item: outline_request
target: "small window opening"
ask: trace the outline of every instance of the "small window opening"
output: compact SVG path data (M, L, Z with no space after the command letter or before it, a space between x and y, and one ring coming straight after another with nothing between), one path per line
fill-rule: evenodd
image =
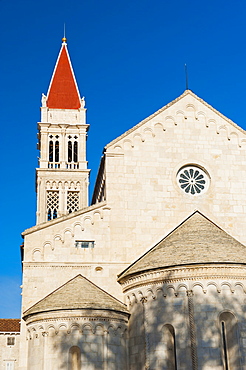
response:
M236 369L240 368L240 354L239 345L238 326L236 318L231 312L226 311L221 313L219 319L220 323L221 337L221 351L223 367L224 370Z
M94 248L94 243L96 242L92 241L75 241L75 247L78 248Z
M173 326L169 324L165 324L167 325L164 325L164 333L163 331L164 336L164 340L166 348L166 369L171 370L177 370L176 348L175 333Z
M7 337L7 344L8 346L12 346L15 345L15 337Z

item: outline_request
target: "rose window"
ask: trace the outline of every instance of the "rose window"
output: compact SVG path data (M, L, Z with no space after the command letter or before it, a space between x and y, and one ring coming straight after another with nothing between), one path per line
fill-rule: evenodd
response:
M177 177L177 181L180 187L185 193L193 195L198 195L205 192L207 190L209 183L209 179L207 174L201 168L194 166L186 166L181 169L178 173Z

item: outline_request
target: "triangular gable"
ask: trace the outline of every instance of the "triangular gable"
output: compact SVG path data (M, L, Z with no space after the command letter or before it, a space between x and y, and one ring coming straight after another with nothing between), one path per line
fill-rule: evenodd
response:
M115 298L81 275L78 275L66 283L35 304L23 313L23 317L25 318L30 315L36 314L40 312L45 312L61 310L82 309L86 309L113 310L128 313L127 306Z
M57 109L79 109L81 106L80 97L77 85L72 67L67 48L66 43L63 43L56 64L50 84L48 91L47 98L47 107Z
M246 247L231 236L198 211L196 211L162 240L119 275L119 283L124 277L149 270L174 266L202 263L237 263L246 264Z
M195 99L209 109L214 113L231 125L233 128L238 130L245 135L245 130L244 130L239 126L231 120L225 116L209 104L199 97L194 93L190 90L185 90L184 93L163 107L158 110L154 113L146 118L130 129L112 141L105 146L106 151L109 147L113 146L121 140L127 137L127 136L135 131L160 114L180 101L188 95L192 96Z

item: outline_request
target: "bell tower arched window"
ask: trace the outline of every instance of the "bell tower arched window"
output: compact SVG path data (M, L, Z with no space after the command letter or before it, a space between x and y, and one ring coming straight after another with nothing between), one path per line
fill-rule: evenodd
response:
M70 169L79 169L79 165L78 160L79 162L78 143L78 137L77 135L73 136L70 135L66 138L68 138L67 147L67 168Z
M81 351L79 347L75 346L74 346L70 348L69 353L69 370L81 370Z
M224 370L229 370L240 367L240 359L238 341L238 331L237 322L235 316L230 312L224 312L220 314L219 319L220 323L222 350L222 361Z
M59 149L60 151L59 144L59 135L56 135L55 137L52 135L50 135L49 138L49 159L49 168L58 168L60 167L59 162L60 158L59 157Z

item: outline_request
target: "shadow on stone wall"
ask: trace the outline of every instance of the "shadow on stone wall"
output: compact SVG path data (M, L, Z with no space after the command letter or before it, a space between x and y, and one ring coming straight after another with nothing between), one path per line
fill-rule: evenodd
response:
M81 350L81 368L88 370L106 369L139 370L145 369L152 370L165 370L186 369L217 370L227 369L225 363L228 362L228 369L238 370L245 367L246 349L243 345L243 339L246 335L245 311L246 303L245 293L242 287L238 285L232 289L228 284L221 284L220 288L214 283L207 283L206 289L199 285L195 286L190 291L183 283L176 291L171 284L165 286L155 285L140 292L131 299L130 312L130 330L126 333L124 325L99 323L93 320L83 324L79 323L80 319L71 321L70 327L60 331L58 335L53 337L53 345L60 362L60 369L78 370L80 367L72 366L71 347L76 346ZM172 335L165 330L168 326L173 327L175 336L172 343ZM129 353L126 348L127 344L127 335L129 342ZM128 368L128 352L131 364ZM136 335L137 330L140 335Z
M132 316L130 320L135 320L135 317L139 317L139 305L142 305L143 324L142 333L145 338L144 348L145 354L145 368L150 370L201 369L231 369L235 370L243 369L246 363L246 349L243 345L246 330L245 314L246 300L243 288L239 286L235 289L225 285L220 289L213 284L205 290L196 286L193 290L188 290L183 286L177 292L169 285L168 289L164 289L159 286L154 286L140 297L136 297L135 308L130 309ZM129 352L132 357L133 353L131 346L136 345L131 337ZM139 370L139 365L135 365L132 360L131 370ZM175 331L172 338L172 330L167 330L169 325Z
M104 368L105 364L107 369L118 369L127 370L126 357L127 357L126 348L126 331L124 325L113 325L109 323L109 325L92 323L80 324L75 319L67 330L63 330L55 337L53 337L53 347L60 361L60 369L79 370L80 368L90 370L100 370ZM78 359L77 352L72 350L76 347L79 348L80 354L80 359Z

